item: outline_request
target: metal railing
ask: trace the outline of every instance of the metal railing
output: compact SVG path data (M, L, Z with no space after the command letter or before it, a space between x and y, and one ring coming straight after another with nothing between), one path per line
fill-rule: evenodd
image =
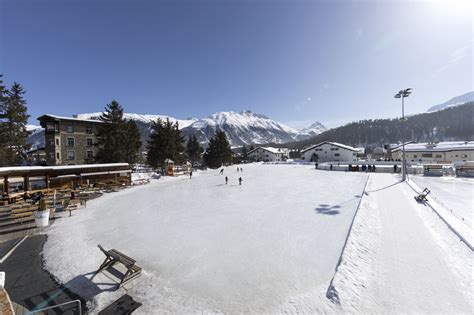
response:
M64 306L70 304L77 303L78 305L79 315L82 315L82 311L81 302L80 300L72 300L74 301L70 301L63 303L59 304L43 308L34 310L29 312L28 314L33 314L56 308Z

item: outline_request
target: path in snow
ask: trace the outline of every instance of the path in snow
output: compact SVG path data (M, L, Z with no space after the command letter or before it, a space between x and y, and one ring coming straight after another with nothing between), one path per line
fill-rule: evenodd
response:
M103 258L96 245L100 243L106 248L115 248L136 259L144 271L144 276L134 282L128 293L144 305L138 310L145 314L153 311L188 312L213 311L228 312L317 311L329 307L324 292L332 276L368 174L317 171L311 166L283 165L243 165L244 173L236 173L236 167L227 167L222 177L217 171L197 172L191 181L188 177L164 178L147 185L107 195L89 203L87 209L79 211L75 217L61 220L52 226L45 248L46 267L63 282L97 303L96 311L118 297L118 292L106 292L107 285L96 285L97 281L108 282L105 278L97 277L92 284L89 273L97 268ZM237 178L243 176L243 186L238 186ZM230 178L229 185L224 185L224 175Z
M434 177L414 176L410 176L410 180L413 181L422 189L426 187L431 190L431 194L430 198L434 198L439 203L443 205L453 216L462 221L472 229L474 222L474 179L470 178L462 178L443 176L445 177Z
M473 253L447 227L429 208L419 204L413 199L414 192L404 183L399 182L400 176L385 174L375 174L370 177L367 189L368 195L364 196L345 251L342 263L334 280L334 284L339 293L342 309L353 312L436 313L473 313Z

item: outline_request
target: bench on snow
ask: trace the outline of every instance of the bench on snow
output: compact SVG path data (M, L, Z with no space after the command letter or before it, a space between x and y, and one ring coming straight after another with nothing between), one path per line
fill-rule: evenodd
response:
M98 273L118 263L120 263L125 266L127 270L120 281L118 285L120 287L124 285L128 282L140 276L141 274L142 268L136 265L136 261L128 256L114 249L109 250L105 250L101 245L98 245L99 249L105 254L106 258L99 268L96 273Z
M426 202L427 200L427 196L430 192L431 191L427 188L425 188L419 195L414 197L416 201L422 203L422 202Z

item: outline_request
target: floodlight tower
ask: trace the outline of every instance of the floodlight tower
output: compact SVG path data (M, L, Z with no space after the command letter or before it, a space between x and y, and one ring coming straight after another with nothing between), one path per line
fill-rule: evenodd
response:
M405 147L405 140L403 135L405 131L406 127L404 114L404 98L409 96L411 94L412 90L411 88L408 88L404 90L401 90L393 97L397 98L401 98L402 102L402 123L404 128L401 129L403 129L401 134L402 136L402 165L402 181L406 181L406 174L407 170L406 168Z

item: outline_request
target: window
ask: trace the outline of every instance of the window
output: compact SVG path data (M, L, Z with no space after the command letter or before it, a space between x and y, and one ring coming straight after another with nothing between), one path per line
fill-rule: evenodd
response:
M47 123L46 126L46 131L54 131L55 129L54 123Z
M425 158L432 158L432 154L431 153L427 154L429 153L423 153L421 156Z
M442 155L440 154L436 154L435 157L438 158L442 158Z
M93 151L92 150L88 150L87 152L86 150L86 157L88 158L92 158L93 156Z
M335 153L334 155L335 157L339 157L341 155L339 153Z
M461 158L467 158L467 154L461 154Z
M54 154L55 153L51 152L49 153L49 157L51 160L54 159Z
M67 133L74 133L74 126L72 125L67 125L66 129Z
M58 151L56 154L57 161L58 160L60 159L60 155Z
M68 150L67 153L67 160L75 160L75 151L73 150Z
M56 138L56 145L59 146L60 144L60 142L58 138Z
M335 151L339 150L339 148L330 148L330 150Z
M414 153L413 158L417 158L417 155L415 154Z
M88 134L92 134L93 132L92 131L92 127L86 127L86 133Z
M67 145L71 147L74 147L74 138L67 138Z
M87 138L86 142L87 140L87 146L89 146L89 147L93 145L93 141L92 138Z
M48 142L48 146L53 146L54 144L54 143L53 139L49 139Z

